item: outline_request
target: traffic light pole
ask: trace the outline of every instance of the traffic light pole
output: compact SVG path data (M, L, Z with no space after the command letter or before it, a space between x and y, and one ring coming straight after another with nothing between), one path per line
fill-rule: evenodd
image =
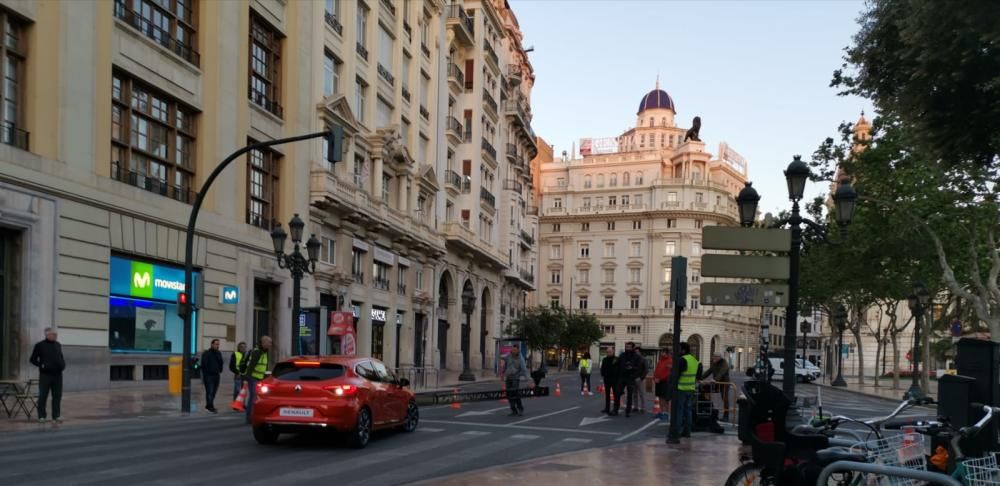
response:
M194 233L198 216L205 197L216 178L235 160L249 151L300 141L323 137L328 138L327 160L333 163L340 161L341 145L343 134L343 127L335 126L330 129L303 135L249 144L231 154L214 169L198 192L194 201L186 230L185 249L185 283L184 292L188 294L189 306L181 317L184 321L183 338L181 411L188 414L191 410L191 365L192 345L195 309L202 304L194 289L193 280L193 255Z

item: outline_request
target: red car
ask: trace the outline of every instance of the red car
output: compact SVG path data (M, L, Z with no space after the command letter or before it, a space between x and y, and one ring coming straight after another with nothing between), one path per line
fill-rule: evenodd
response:
M313 430L326 430L348 433L352 445L360 448L366 446L373 431L388 428L398 428L408 432L416 430L420 414L413 392L405 388L410 384L406 378L399 379L378 359L335 356L299 356L277 363L271 375L260 381L257 385L251 420L254 438L261 444L274 444L281 433L295 433Z

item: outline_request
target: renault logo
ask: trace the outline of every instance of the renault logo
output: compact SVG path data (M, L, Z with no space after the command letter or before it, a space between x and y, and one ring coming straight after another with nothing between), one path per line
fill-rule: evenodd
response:
M296 393L301 393L302 389L301 385L296 385L294 389Z

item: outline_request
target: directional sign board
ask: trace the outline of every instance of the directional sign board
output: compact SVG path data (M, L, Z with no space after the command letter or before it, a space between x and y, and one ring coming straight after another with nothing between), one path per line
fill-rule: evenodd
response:
M781 307L788 305L788 285L780 285L747 284L737 283L701 283L701 301L702 305L753 306Z
M789 252L791 245L791 230L779 229L749 228L714 226L705 226L702 233L702 247L706 249L727 250L740 250Z
M719 254L707 254L702 257L702 264L701 275L706 277L780 279L789 279L789 257L764 256L723 255Z

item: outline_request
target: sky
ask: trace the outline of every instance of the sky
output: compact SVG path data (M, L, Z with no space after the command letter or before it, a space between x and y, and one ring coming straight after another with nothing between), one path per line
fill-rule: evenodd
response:
M583 138L614 137L633 125L641 98L654 87L659 74L660 86L675 100L677 126L688 129L694 116L702 117L700 137L714 156L723 141L748 161L750 179L761 196L760 212L775 212L790 208L783 170L797 153L806 161L826 137L837 137L837 126L843 121L855 122L862 111L872 113L869 100L840 96L829 86L833 71L842 65L844 51L858 27L856 20L864 6L863 1L847 0L824 1L532 0L508 0L524 33L523 46L535 48L529 55L536 77L531 99L534 131L561 153ZM806 199L828 191L828 184L807 183Z

